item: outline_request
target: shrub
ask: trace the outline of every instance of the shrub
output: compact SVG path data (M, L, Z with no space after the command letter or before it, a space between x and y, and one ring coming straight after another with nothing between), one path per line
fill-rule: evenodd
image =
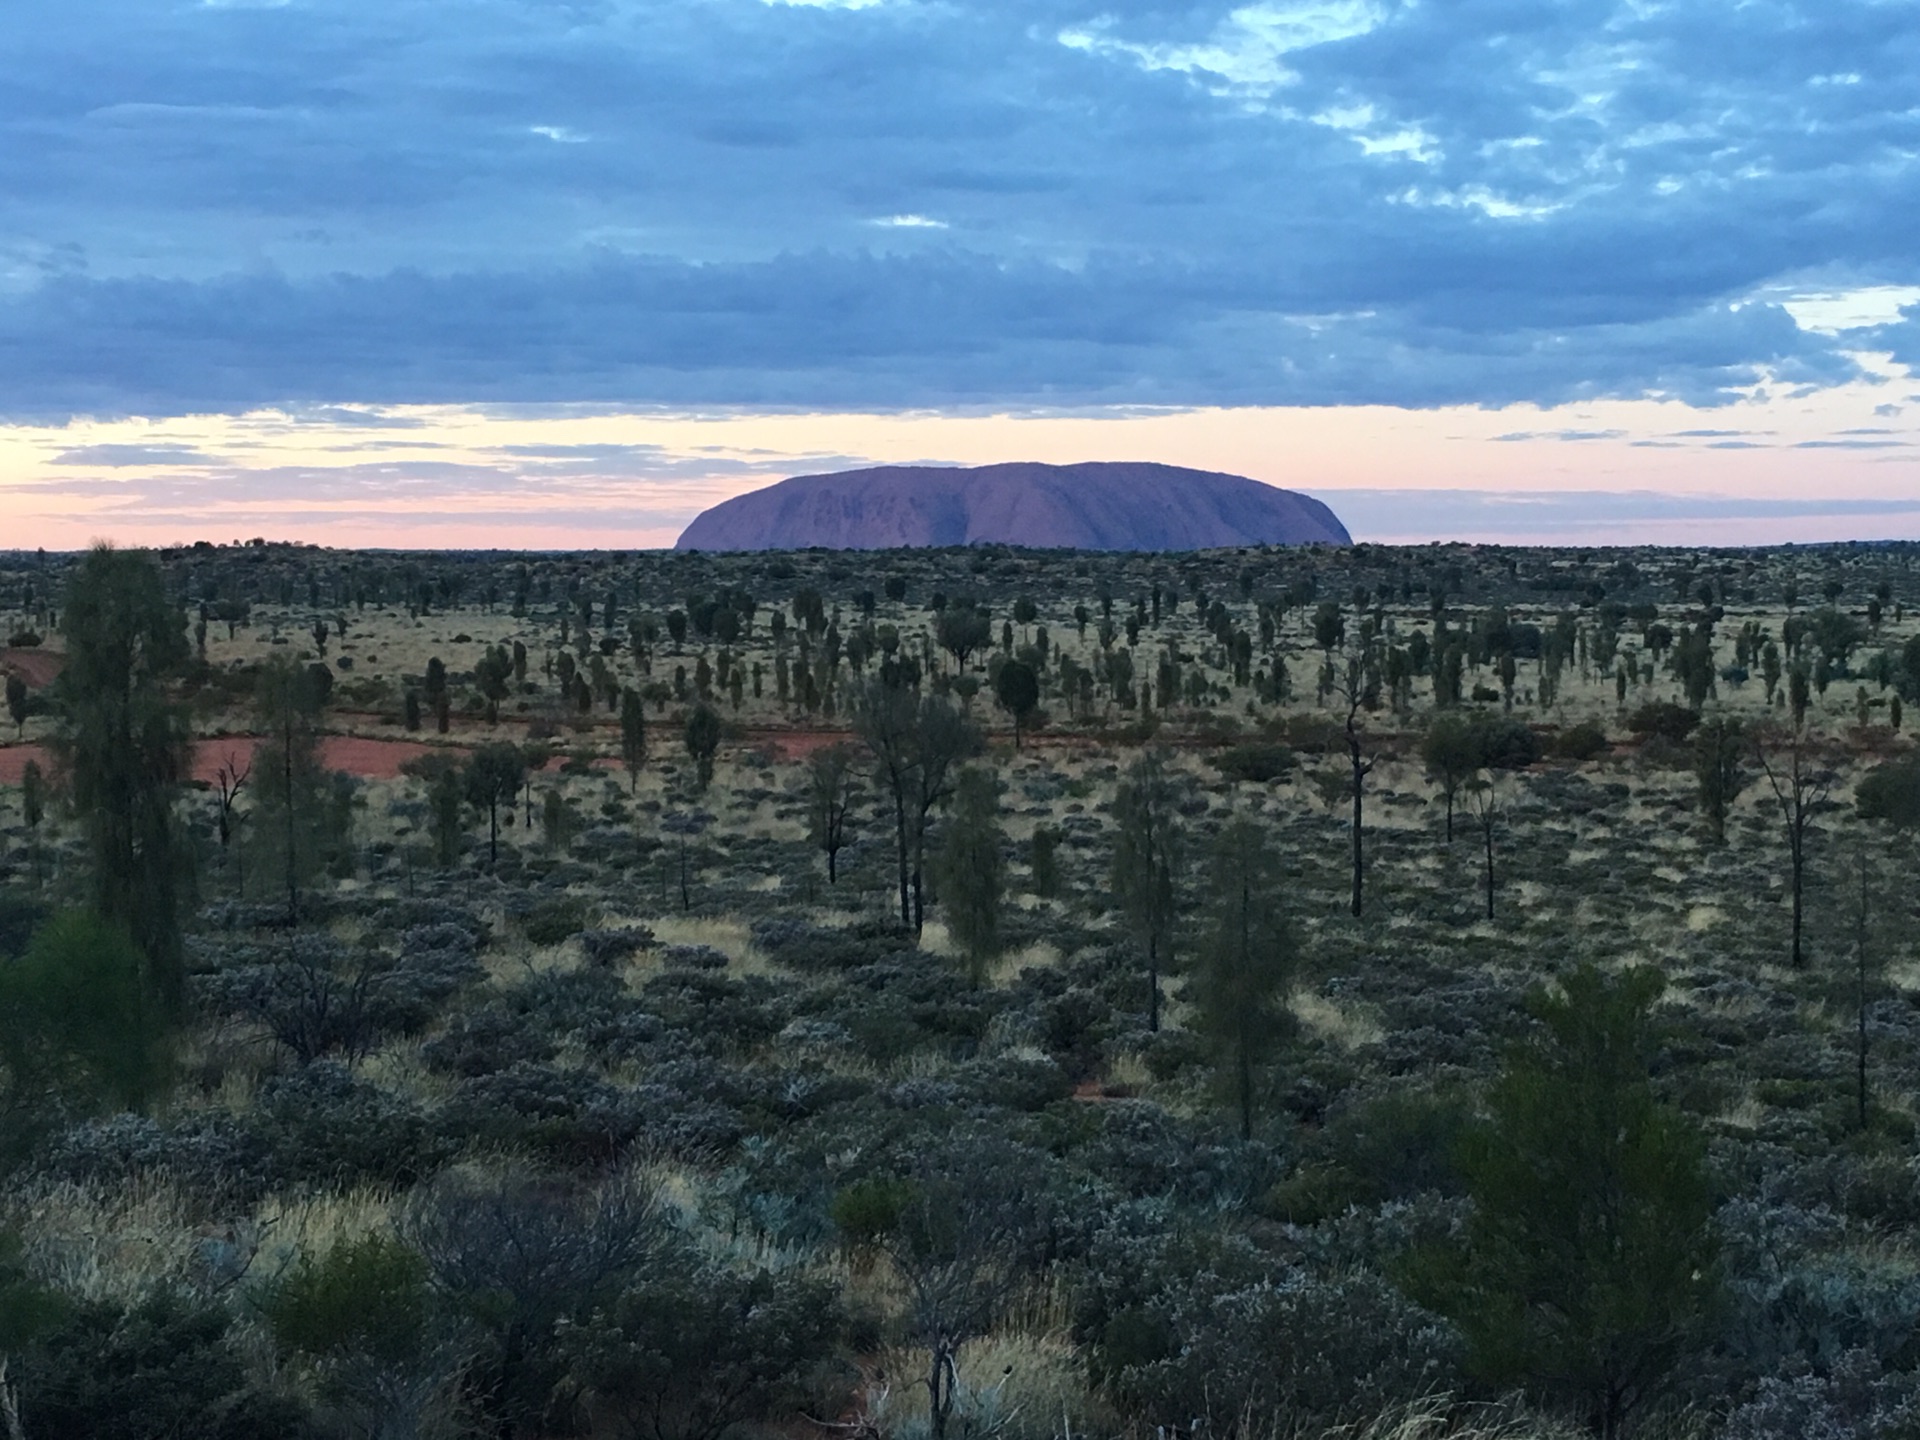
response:
M390 1236L375 1233L335 1241L321 1256L303 1255L292 1270L267 1292L262 1307L269 1327L282 1351L320 1357L353 1352L395 1363L418 1354L424 1338L428 1310L427 1267L422 1256Z
M760 1419L785 1421L805 1406L813 1373L830 1360L842 1327L838 1295L828 1282L761 1270L748 1275L679 1257L652 1267L622 1293L608 1310L569 1330L565 1346L576 1376L596 1401L596 1409L618 1418L624 1433L643 1434L658 1440L718 1440L743 1423Z
M609 966L653 945L656 941L653 933L647 926L632 926L615 929L584 930L579 937L589 963L598 966Z
M264 1083L247 1123L266 1145L274 1174L286 1181L344 1187L360 1182L413 1183L438 1168L453 1148L436 1141L424 1114L397 1095L357 1079L339 1062L322 1061Z
M586 907L583 901L570 898L542 903L521 920L522 931L529 942L539 946L556 945L581 932L586 923Z
M1268 783L1289 774L1297 764L1294 751L1286 745L1272 742L1245 742L1228 748L1215 756L1212 763L1227 779L1255 783Z
M1644 738L1656 737L1676 743L1685 742L1701 719L1698 712L1670 701L1652 701L1640 706L1629 719L1629 730Z
M1554 752L1558 757L1579 762L1587 762L1610 748L1604 730L1596 723L1589 721L1577 724L1562 731L1554 740Z
M560 1427L566 1369L557 1339L564 1325L605 1308L658 1257L669 1238L654 1192L620 1179L598 1189L522 1171L493 1174L459 1171L444 1175L414 1195L402 1220L401 1237L425 1258L435 1288L472 1327L476 1343L462 1386L466 1400L490 1433L552 1433Z
M834 1224L846 1241L855 1245L872 1245L895 1228L912 1197L912 1188L906 1181L890 1176L875 1176L855 1180L834 1194L830 1207L830 1214Z
M218 1306L163 1288L128 1306L110 1300L78 1303L62 1323L15 1357L13 1384L21 1397L20 1420L27 1436L85 1436L90 1440L171 1440L188 1434L204 1440L282 1440L305 1432L306 1410L292 1397L256 1386L231 1339L227 1314Z

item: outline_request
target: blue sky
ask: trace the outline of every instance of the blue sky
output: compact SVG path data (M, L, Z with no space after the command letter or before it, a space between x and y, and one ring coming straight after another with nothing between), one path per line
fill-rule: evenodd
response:
M706 472L755 484L812 455L878 459L861 416L1106 418L1220 408L1265 414L1280 449L1301 413L1372 406L1422 417L1509 407L1529 413L1486 437L1489 492L1517 483L1495 445L1534 447L1544 488L1628 496L1650 489L1631 473L1552 480L1582 407L1665 405L1669 419L1622 443L1692 430L1762 431L1837 396L1831 424L1829 464L1820 485L1877 505L1920 490L1903 457L1920 302L1920 5L1903 0L1778 3L1311 0L1253 5L950 0L817 4L724 0L14 0L0 62L0 405L23 459L0 471L0 521L45 529L79 512L190 524L197 476L217 516L256 467L204 417L292 416L313 439L437 427L449 412L552 422L557 446L588 416L850 416L844 443L785 448ZM1330 483L1375 490L1464 485L1387 445L1371 469ZM579 500L548 456L499 456L498 474L562 508ZM1721 449L1702 484L1737 497L1741 471ZM1777 506L1780 477L1756 470L1752 495ZM1560 511L1605 519L1613 504L1567 499ZM596 472L595 482L653 484L629 467ZM962 459L931 430L919 458ZM367 413L411 416L418 425L366 425ZM1892 522L1863 508L1862 535Z

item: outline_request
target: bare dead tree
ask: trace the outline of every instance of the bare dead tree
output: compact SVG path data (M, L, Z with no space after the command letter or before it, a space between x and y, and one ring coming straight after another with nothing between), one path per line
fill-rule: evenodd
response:
M236 810L237 797L251 776L251 758L243 763L236 754L230 752L216 770L215 779L216 795L218 800L217 831L221 848L222 868L226 864L231 843L243 818ZM244 872L242 867L236 877L237 888L244 890ZM241 864L235 851L236 866Z
M1343 731L1350 764L1351 838L1351 913L1358 918L1363 911L1365 858L1364 853L1364 783L1378 761L1377 753L1368 753L1365 715L1380 704L1380 679L1372 650L1364 647L1347 654L1344 677L1334 680L1329 692L1345 710Z
M1770 785L1780 811L1789 852L1791 900L1791 965L1797 970L1803 967L1804 891L1809 839L1815 817L1824 809L1837 776L1831 768L1821 765L1811 751L1806 733L1798 727L1758 738L1755 747L1756 759Z

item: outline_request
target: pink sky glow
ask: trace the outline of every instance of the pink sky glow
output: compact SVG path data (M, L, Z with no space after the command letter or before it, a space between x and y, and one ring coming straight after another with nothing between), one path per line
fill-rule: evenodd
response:
M267 536L350 548L638 548L670 545L690 518L707 505L793 474L879 463L1150 460L1242 474L1325 498L1361 540L1733 545L1920 537L1920 393L1903 371L1816 393L1771 392L1713 410L1660 401L1607 401L1548 409L1247 409L1047 415L713 413L692 415L434 407L376 410L341 407L156 421L133 419L0 428L0 548L75 548L100 537L138 546Z

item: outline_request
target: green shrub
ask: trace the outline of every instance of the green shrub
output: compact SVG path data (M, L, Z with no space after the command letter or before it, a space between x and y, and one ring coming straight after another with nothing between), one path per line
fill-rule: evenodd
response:
M34 1281L20 1262L21 1242L18 1234L0 1230L0 1356L16 1351L62 1320L68 1308L64 1297Z
M1292 749L1286 745L1273 742L1246 742L1226 748L1213 758L1213 764L1227 779L1256 783L1267 783L1289 774L1296 766L1296 757Z
M1555 738L1553 748L1555 755L1561 758L1581 762L1590 760L1609 749L1609 744L1603 729L1596 723L1589 721L1578 724L1563 731Z
M304 1255L264 1299L263 1310L276 1342L283 1351L317 1357L355 1353L397 1363L419 1354L428 1314L428 1266L418 1253L392 1237L375 1233L334 1242L321 1256Z
M35 1437L85 1437L89 1440L171 1440L188 1435L200 1440L291 1440L308 1432L306 1412L297 1400L254 1383L230 1334L230 1317L216 1305L163 1288L130 1305L109 1300L77 1304L60 1325L14 1356L12 1380L19 1397L23 1433Z
M82 1111L106 1107L137 1108L158 1089L166 1064L166 1028L142 978L142 958L125 931L88 912L70 910L41 924L20 959L0 963L0 1145L18 1146L30 1140L40 1121L62 1107Z
M848 1242L859 1245L873 1244L894 1230L913 1195L912 1188L906 1181L890 1177L869 1177L851 1182L834 1195L830 1207L831 1219Z
M587 916L584 902L572 899L550 901L539 906L526 916L522 922L523 932L530 943L543 946L562 943L585 928Z
M1685 741L1700 721L1698 712L1670 701L1653 701L1642 705L1629 719L1629 728L1634 734L1644 737L1656 737L1677 743Z

